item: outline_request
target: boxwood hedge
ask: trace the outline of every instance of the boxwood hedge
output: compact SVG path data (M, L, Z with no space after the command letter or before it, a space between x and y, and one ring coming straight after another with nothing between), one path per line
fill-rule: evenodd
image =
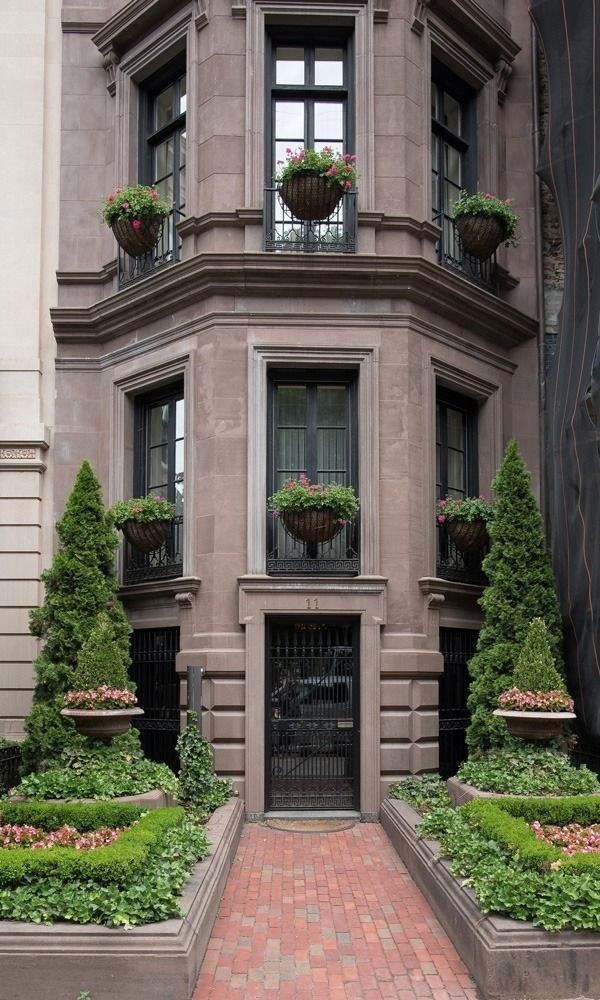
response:
M92 851L81 851L71 847L58 847L35 851L28 847L0 848L0 886L17 885L27 876L44 877L57 876L64 880L79 879L90 879L97 883L121 884L131 881L132 877L143 870L152 850L165 834L183 822L185 814L183 808L163 808L149 811L112 843ZM83 813L87 824L91 823L94 812L99 819L87 830L103 825L115 826L120 824L114 817L131 824L140 814L140 810L131 806L103 804L50 805L45 818L45 829L53 829L66 822L82 830L79 817ZM35 823L41 816L43 803L18 803L2 809L1 813L6 822ZM7 813L12 817L20 817L7 819Z
M513 853L523 867L543 871L558 863L562 869L583 873L600 877L600 854L579 852L572 855L565 854L561 849L538 840L528 824L536 820L543 824L565 825L571 823L588 824L600 822L600 796L579 796L560 799L506 799L488 800L477 798L460 808L468 822L487 838Z

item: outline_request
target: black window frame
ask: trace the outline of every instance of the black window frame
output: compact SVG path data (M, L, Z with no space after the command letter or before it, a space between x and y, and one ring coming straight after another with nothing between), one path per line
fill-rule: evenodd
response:
M316 392L319 385L341 384L347 387L347 419L348 435L345 460L347 471L347 481L359 495L359 453L358 370L352 369L271 368L267 374L267 457L266 480L267 497L276 490L275 445L276 422L275 417L277 385L306 385L309 389L308 409L312 423L312 439L306 446L312 452L305 473L312 482L316 481ZM345 527L347 545L346 558L330 558L326 544L297 544L304 550L300 557L281 558L275 554L275 521L270 511L267 515L267 574L272 575L305 575L334 573L341 575L357 575L360 571L360 516L355 517L351 523Z
M471 192L475 189L477 178L477 165L476 92L463 80L437 60L432 60L431 81L442 93L446 93L459 103L463 125L460 135L454 132L440 119L432 116L431 125L432 135L436 135L442 140L439 144L437 166L438 183L440 192L438 204L433 206L434 219L438 219L444 214L448 214L448 207L445 203L443 191L444 167L443 142L447 143L459 151L463 159L462 163L463 173L461 180L461 187ZM434 157L432 149L432 171Z

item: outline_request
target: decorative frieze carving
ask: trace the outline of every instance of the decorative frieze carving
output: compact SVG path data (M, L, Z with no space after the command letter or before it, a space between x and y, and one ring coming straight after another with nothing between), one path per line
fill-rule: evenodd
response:
M107 90L110 95L114 97L116 90L116 75L117 67L120 61L120 56L112 46L104 53L103 60L103 65L108 77Z
M427 13L431 0L415 0L414 4L411 28L416 34L421 35L423 34L426 24L426 19Z
M0 449L0 460L35 460L37 457L37 449L32 447L4 447Z

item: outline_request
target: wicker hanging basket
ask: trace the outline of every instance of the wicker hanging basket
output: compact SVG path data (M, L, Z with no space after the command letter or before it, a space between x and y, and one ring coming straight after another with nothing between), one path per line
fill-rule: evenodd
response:
M469 522L460 518L449 518L446 523L448 534L451 539L459 550L466 553L478 552L486 546L489 540L486 524L483 519L479 518Z
M298 540L308 543L323 543L331 540L340 532L343 526L330 509L321 508L312 510L292 511L285 511L281 513L281 520L289 534Z
M139 220L140 228L133 228L131 221L123 218L115 219L110 226L118 243L125 252L133 257L139 257L144 255L155 247L158 241L163 217L159 215L145 217Z
M147 522L141 522L129 519L122 524L122 532L133 547L142 552L151 552L161 547L168 536L172 520L155 520Z
M455 220L457 229L464 249L467 253L481 260L486 260L492 255L504 238L505 229L503 224L497 217L478 215L462 215Z
M281 198L292 214L298 219L304 221L321 221L327 219L332 213L341 199L343 194L342 188L337 185L330 185L325 177L319 175L317 171L311 170L306 170L283 180L279 189Z

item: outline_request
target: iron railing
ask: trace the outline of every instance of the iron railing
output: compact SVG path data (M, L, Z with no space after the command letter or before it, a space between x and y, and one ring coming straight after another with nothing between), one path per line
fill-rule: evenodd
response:
M288 533L279 519L269 512L267 516L267 536L268 540L267 561L267 575L358 575L360 571L359 530L358 517L349 523L330 541L322 543L308 543L298 540Z
M19 771L22 757L22 753L20 745L16 744L11 744L7 746L0 747L0 791L5 792L19 783L20 775Z
M159 549L145 553L135 549L126 539L124 543L124 570L123 583L128 584L137 583L160 578L168 578L181 576L183 572L183 516L179 515L171 522L169 534L165 542Z
M446 214L439 214L434 216L434 220L441 228L441 237L438 244L438 258L441 264L446 268L460 274L475 284L494 294L498 294L498 278L495 253L489 259L482 261L465 251L456 228L455 220Z
M444 579L485 586L487 579L482 569L482 561L487 551L487 548L475 553L467 553L460 551L450 537L445 524L437 524L438 537L437 562L437 576Z
M470 714L467 707L467 701L469 690L469 676L467 664L475 652L478 634L476 630L464 629L440 628L440 648L444 658L444 671L439 683L439 772L444 779L455 775L460 765L467 757L466 732L470 722Z
M356 191L344 193L336 208L325 221L300 221L292 214L282 200L277 187L265 188L265 250L273 252L320 253L356 253Z
M132 664L130 673L135 685L139 705L144 711L144 715L135 720L133 724L139 730L144 753L152 760L167 764L175 771L179 771L179 758L175 748L180 729L180 683L176 668L176 655L179 650L179 627L157 629L142 629L133 631L131 639L131 650Z
M176 262L180 256L181 240L176 229L176 224L179 220L178 216L182 216L181 212L176 210L162 222L157 245L145 254L139 257L133 257L128 254L119 246L117 258L118 276L118 284L119 290L151 274L164 267Z

